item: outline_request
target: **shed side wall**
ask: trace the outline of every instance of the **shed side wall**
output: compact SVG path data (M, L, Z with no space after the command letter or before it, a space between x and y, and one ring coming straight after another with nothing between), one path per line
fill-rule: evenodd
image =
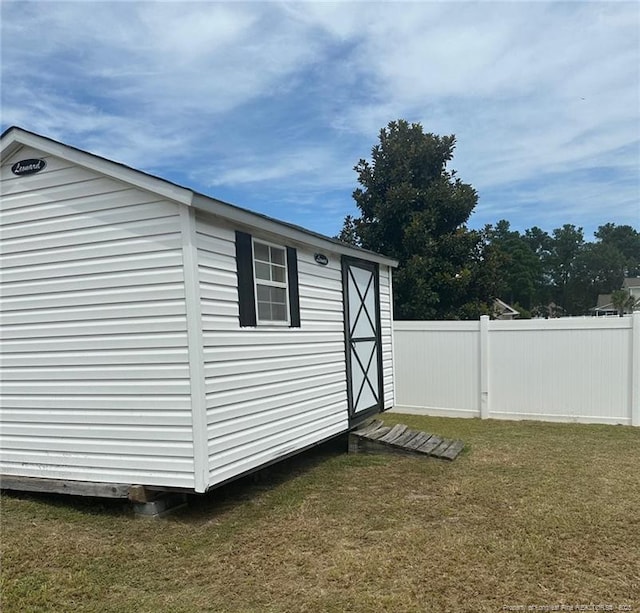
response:
M2 163L2 252L2 435L0 473L20 476L193 488L193 459L188 354L179 213L177 204L32 149L24 148ZM30 176L15 177L9 168L16 161L28 158L45 158L47 169Z
M394 385L393 358L392 295L389 266L380 265L380 300L381 322L382 357L383 369L384 403L384 410L392 408L394 404Z
M297 244L301 328L274 327L239 328L234 229L209 216L197 215L198 252L204 345L209 455L209 482L211 486L348 429L340 257L329 255L329 265L320 267L314 260L312 251Z

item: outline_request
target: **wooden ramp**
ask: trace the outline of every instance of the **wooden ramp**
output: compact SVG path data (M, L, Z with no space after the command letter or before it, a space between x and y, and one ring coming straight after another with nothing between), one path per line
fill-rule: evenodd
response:
M442 438L425 432L409 429L407 425L399 424L392 427L386 426L379 419L375 421L349 433L349 453L389 452L413 455L418 454L451 461L455 459L463 449L464 445L463 441Z

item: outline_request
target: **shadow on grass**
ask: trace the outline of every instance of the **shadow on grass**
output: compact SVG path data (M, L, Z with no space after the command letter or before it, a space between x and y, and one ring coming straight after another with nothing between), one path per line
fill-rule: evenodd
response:
M188 494L187 498L188 504L165 516L166 520L192 522L207 521L217 514L253 500L268 492L308 474L316 468L330 461L347 455L348 447L348 435L341 435L288 458L281 460L217 487L204 494ZM49 507L51 511L79 513L86 516L122 517L133 516L133 507L127 500L59 494L2 490L2 497L34 502Z
M247 503L255 502L266 494L276 495L281 486L286 486L286 496L295 499L299 497L295 494L300 488L294 487L293 482L303 477L309 477L314 470L334 460L347 456L348 446L348 435L342 435L281 460L217 487L204 494L193 494L188 496L188 507L171 515L168 519L175 521L187 521L191 522L208 521L211 517Z
M63 494L32 492L9 490L1 490L1 498L28 501L48 506L51 510L68 511L75 511L87 515L111 517L122 516L130 514L130 509L127 501L120 499L104 498Z

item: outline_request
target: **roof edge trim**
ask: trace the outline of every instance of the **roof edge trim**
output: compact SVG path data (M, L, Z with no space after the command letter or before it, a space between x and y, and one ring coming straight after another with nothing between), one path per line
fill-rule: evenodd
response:
M395 268L399 265L396 260L371 251L349 245L340 241L274 218L239 207L196 192L191 206L195 208L249 228L266 232L294 240L304 244L312 245L320 249L326 249L333 252L372 261Z
M372 261L395 268L398 266L398 261L372 251L349 245L338 240L290 223L279 220L254 211L237 206L194 191L165 179L108 159L98 155L15 126L5 130L0 137L0 150L3 154L21 145L37 149L142 189L152 192L185 205L193 207L247 227L264 231L319 248Z
M131 184L138 188L150 191L187 205L191 204L193 196L193 191L160 178L132 168L123 164L54 140L16 127L12 127L6 130L1 136L2 152L17 144L34 148L89 169L109 176L114 179Z

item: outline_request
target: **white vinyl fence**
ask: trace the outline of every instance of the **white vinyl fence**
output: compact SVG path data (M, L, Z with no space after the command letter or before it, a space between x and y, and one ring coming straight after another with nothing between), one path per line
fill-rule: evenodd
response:
M395 321L394 328L396 396L395 409L399 412L449 416L620 424L640 426L640 312L628 317L509 321L491 320L483 316L479 322L439 321Z

